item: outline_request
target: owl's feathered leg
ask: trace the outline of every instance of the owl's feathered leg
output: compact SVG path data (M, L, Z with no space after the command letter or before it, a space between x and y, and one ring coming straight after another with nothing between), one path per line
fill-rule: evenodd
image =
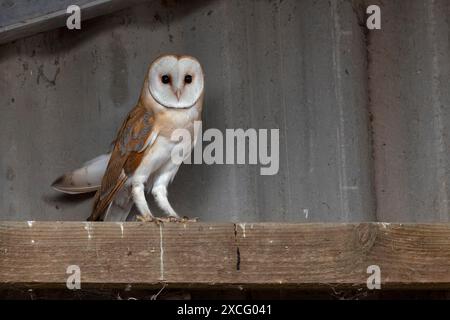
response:
M167 188L174 178L179 168L179 163L178 165L170 161L156 172L154 176L153 186L152 187L151 192L157 204L168 218L161 219L162 221L175 222L196 222L198 218L192 219L185 217L180 217L172 207L168 199L168 193Z
M175 222L197 222L197 218L192 219L187 217L180 217L174 210L171 206L168 200L167 195L167 190L166 186L162 185L157 185L152 188L152 193L158 205L164 212L168 217L165 219L161 219L162 221Z
M169 162L164 166L155 174L152 188L151 192L157 204L161 209L164 213L164 214L168 216L167 220L172 222L181 221L181 217L177 214L170 204L168 197L168 193L167 188L171 181L172 181L178 170L179 166L171 162Z
M133 183L132 188L132 196L140 215L137 215L136 217L138 221L147 222L155 222L159 223L160 219L155 218L151 212L149 207L148 206L145 196L144 188L144 184L142 183Z
M170 204L167 197L167 188L164 186L160 185L152 188L152 193L158 205L164 212L167 215L174 220L181 220L180 216L176 213Z

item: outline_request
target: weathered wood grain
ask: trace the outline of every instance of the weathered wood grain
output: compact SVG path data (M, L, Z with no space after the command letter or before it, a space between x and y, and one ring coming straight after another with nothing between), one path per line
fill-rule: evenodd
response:
M162 282L173 288L206 287L246 287L345 288L366 288L367 266L378 265L381 269L381 288L450 288L450 224L422 225L364 223L360 224L290 224L256 223L225 224L199 223L177 224L169 223L159 226L153 224L135 223L41 222L0 222L0 288L19 287L64 287L68 276L65 271L69 265L78 265L81 270L82 287L119 287L148 288L161 287Z

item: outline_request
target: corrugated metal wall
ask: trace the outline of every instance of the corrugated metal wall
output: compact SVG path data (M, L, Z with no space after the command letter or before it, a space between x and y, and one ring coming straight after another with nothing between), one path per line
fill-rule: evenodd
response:
M62 28L0 46L0 219L79 220L88 217L92 199L57 195L49 186L58 175L107 150L124 116L137 100L146 68L153 58L165 52L187 53L198 57L205 69L207 88L203 128L280 128L280 172L274 176L259 176L259 166L183 165L170 189L170 199L179 214L199 217L204 221L363 221L380 219L390 221L446 220L448 166L445 154L448 148L445 131L447 125L448 95L444 89L448 79L448 5L446 1L388 1L382 3L382 31L368 31L364 26L364 7L360 1L295 0L269 1L196 0L192 1L153 1L110 15L83 22L81 31L72 31ZM416 27L417 18L423 26Z
M421 0L407 1L398 0L378 2L382 7L383 23L381 32L370 33L370 51L371 55L370 76L371 108L373 115L373 122L376 175L376 189L378 209L378 219L389 221L430 222L435 221L448 222L449 216L450 160L449 156L450 102L450 61L449 34L450 2L446 0L425 1Z
M38 18L44 15L53 13L57 10L64 10L72 4L80 6L90 3L90 0L52 0L48 1L36 0L2 0L0 3L0 27L13 25L19 21L24 21Z

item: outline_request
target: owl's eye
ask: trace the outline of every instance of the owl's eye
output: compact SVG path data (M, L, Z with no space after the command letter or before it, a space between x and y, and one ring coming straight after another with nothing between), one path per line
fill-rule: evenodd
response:
M170 83L170 77L167 75L163 75L161 78L161 80L163 84L167 84Z
M192 81L192 76L190 75L186 75L184 79L185 83L190 84Z

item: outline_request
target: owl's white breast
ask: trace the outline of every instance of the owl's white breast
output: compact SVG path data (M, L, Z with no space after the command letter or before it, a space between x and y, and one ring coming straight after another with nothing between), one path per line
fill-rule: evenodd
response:
M153 173L155 175L163 174L163 171L169 170L175 174L180 164L173 161L171 157L173 148L181 143L187 143L189 144L181 149L185 150L192 149L194 137L194 122L200 120L203 100L199 99L193 107L181 110L162 107L154 101L152 105L155 119L155 131L159 134L152 145L151 145L131 178L128 183L146 183ZM172 141L172 135L176 129L184 129L188 131L191 136L190 141L183 140L181 141Z
M132 178L130 180L131 184L138 183L145 183L153 172L157 171L160 167L169 161L171 161L171 152L175 145L171 140L163 136L158 136L153 144L146 153L141 162L133 174Z

